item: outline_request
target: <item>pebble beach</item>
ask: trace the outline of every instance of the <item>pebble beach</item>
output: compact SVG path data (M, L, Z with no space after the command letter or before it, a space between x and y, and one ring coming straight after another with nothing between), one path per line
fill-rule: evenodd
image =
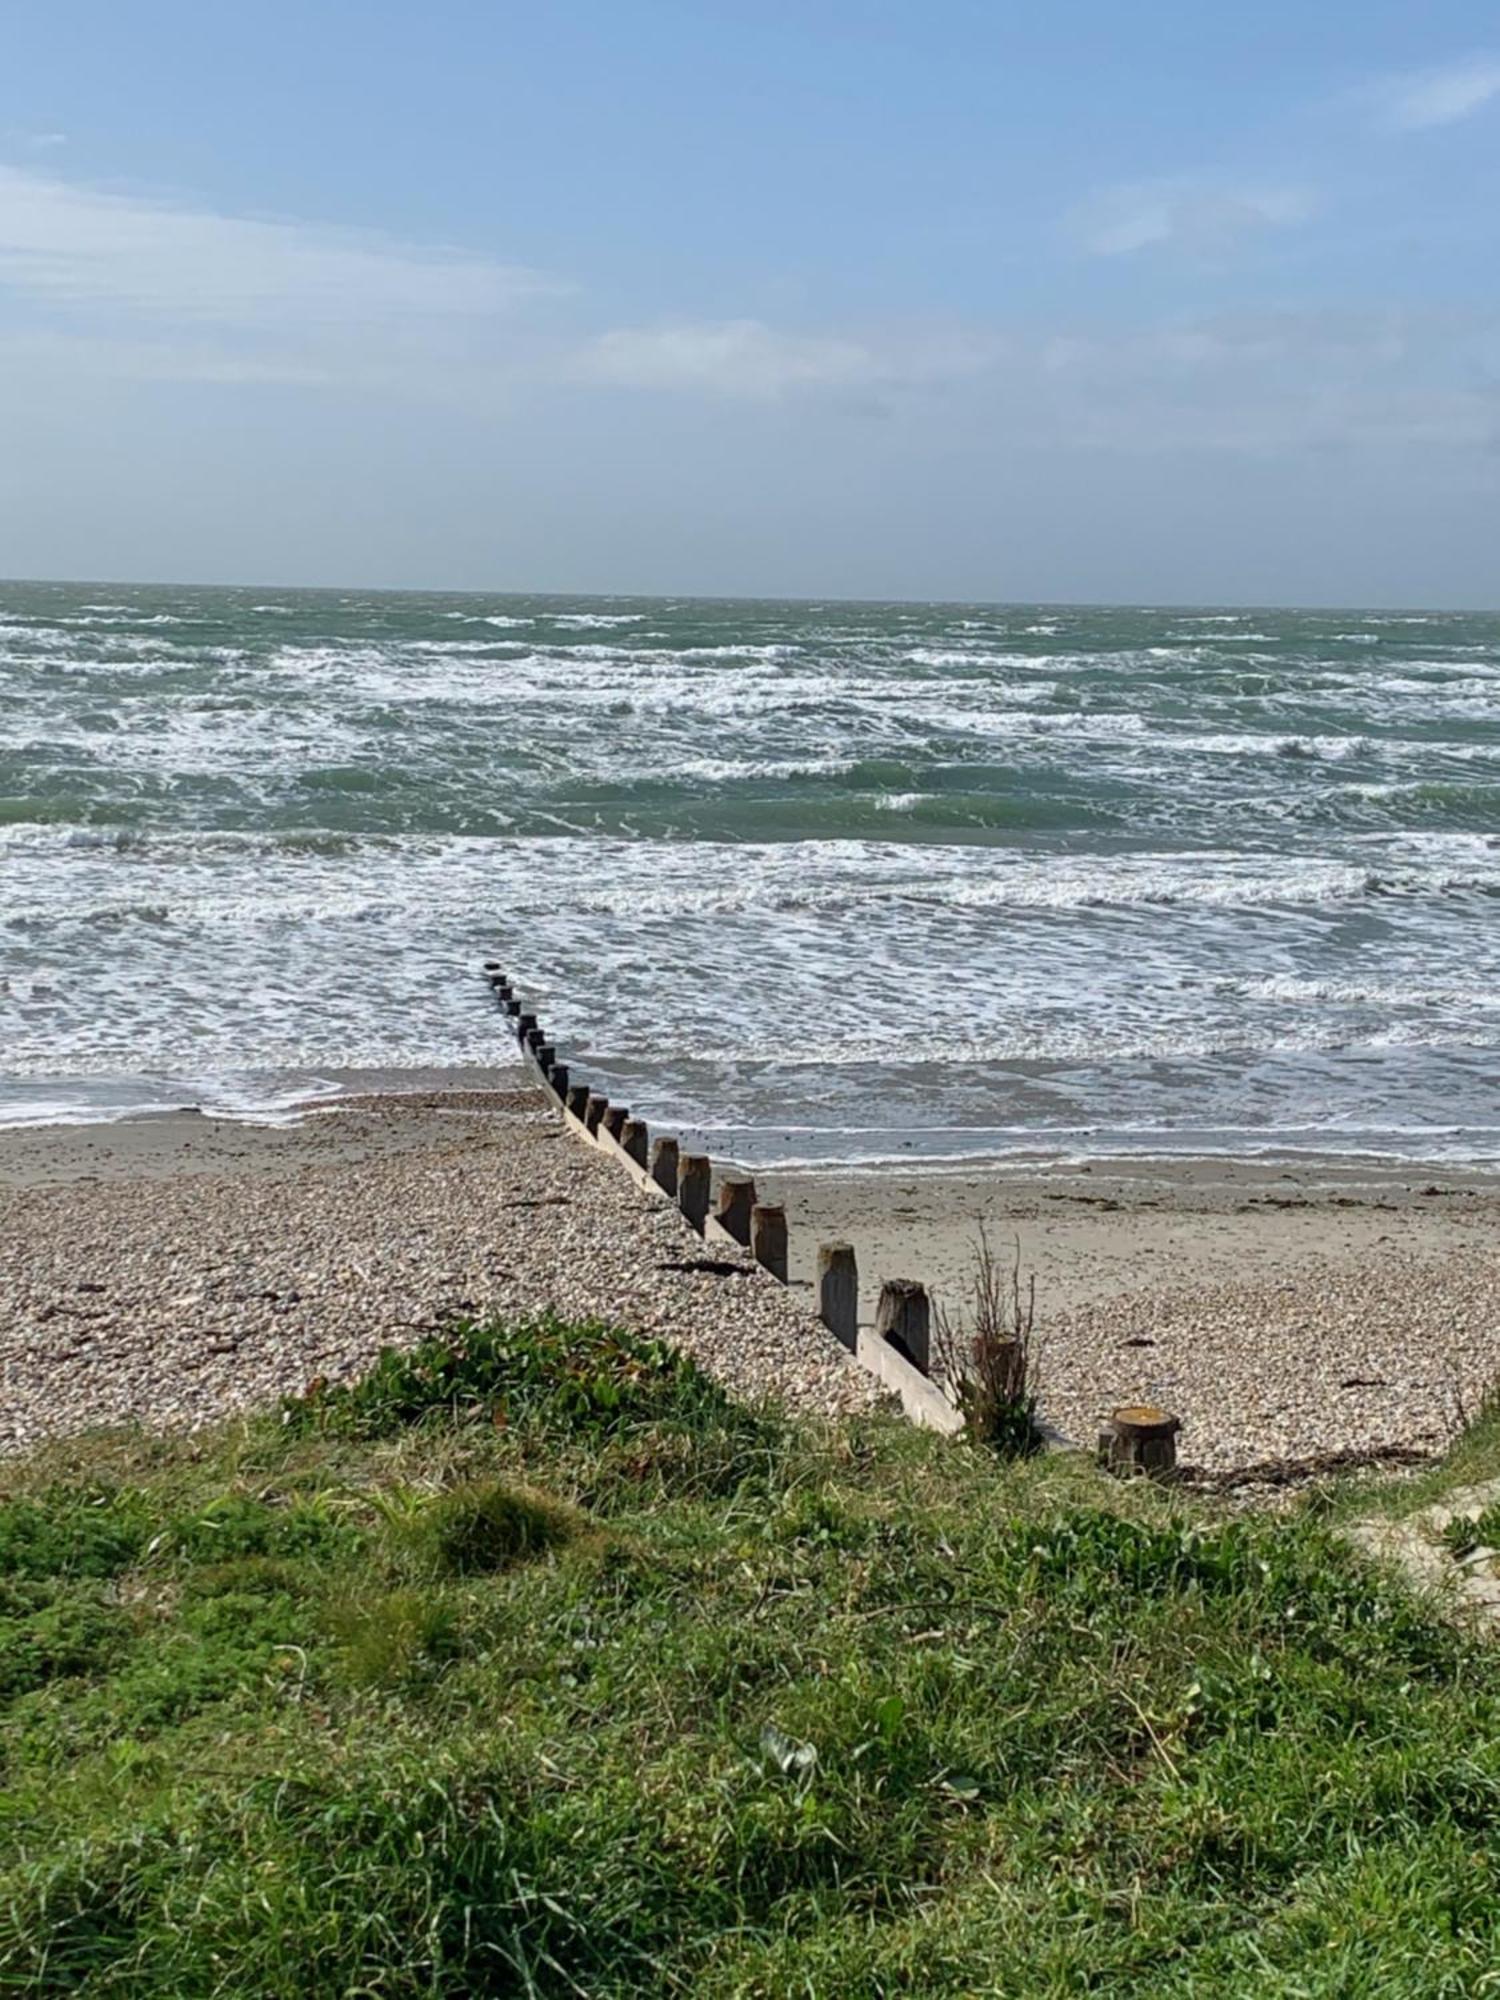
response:
M410 1344L454 1315L489 1310L602 1317L676 1342L735 1394L833 1418L873 1407L879 1390L813 1317L811 1275L819 1241L848 1236L859 1253L866 1319L882 1276L917 1276L948 1304L960 1305L978 1224L1038 1282L1037 1348L1044 1416L1066 1436L1086 1446L1110 1407L1156 1401L1182 1418L1182 1462L1219 1480L1295 1478L1338 1463L1435 1455L1478 1406L1500 1372L1500 1185L1485 1176L1429 1181L1409 1170L1159 1163L928 1176L848 1172L761 1177L761 1193L788 1206L793 1282L784 1289L738 1254L704 1244L609 1160L568 1135L546 1097L496 1074L487 1087L429 1087L354 1097L279 1126L254 1125L187 1114L0 1134L0 1451L118 1423L193 1427L362 1370L383 1346Z
M876 1387L814 1319L804 1303L734 1252L705 1249L668 1206L641 1194L607 1159L569 1138L539 1092L522 1090L363 1099L288 1127L258 1128L191 1115L0 1137L12 1185L0 1185L0 1450L120 1423L190 1427L267 1404L316 1380L352 1378L386 1345L410 1345L455 1315L485 1311L598 1316L675 1342L734 1393L831 1416L870 1407Z

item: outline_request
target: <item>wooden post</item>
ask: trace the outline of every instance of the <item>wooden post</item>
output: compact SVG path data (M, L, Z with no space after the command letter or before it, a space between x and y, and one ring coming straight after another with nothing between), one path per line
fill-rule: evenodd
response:
M548 1074L548 1082L551 1089L560 1102L566 1102L570 1088L568 1066L553 1061Z
M627 1117L624 1121L618 1140L627 1157L644 1170L647 1163L649 1139L648 1121L635 1117Z
M819 1313L824 1324L851 1353L856 1349L858 1336L858 1274L854 1248L846 1242L833 1242L820 1245L818 1256Z
M918 1282L907 1279L889 1279L882 1284L876 1319L876 1333L900 1352L924 1375L930 1374L930 1308L925 1288Z
M566 1092L566 1108L577 1119L584 1122L591 1095L587 1085L582 1083L569 1083Z
M556 1060L556 1051L554 1045L549 1042L540 1039L540 1030L537 1039L530 1044L534 1060L545 1075L549 1074Z
M631 1115L627 1106L610 1103L604 1111L601 1122L603 1131L616 1142L620 1142L625 1124Z
M750 1247L755 1260L785 1285L788 1278L788 1234L785 1208L778 1204L756 1203L752 1209L750 1225Z
M677 1194L679 1163L679 1141L673 1137L659 1137L651 1147L649 1169L652 1178L669 1196Z
M741 1176L724 1176L719 1183L714 1219L739 1243L749 1246L751 1214L756 1202L755 1184L752 1178Z
M530 1034L539 1027L537 1016L533 1013L527 1012L517 1012L515 1030L518 1040L525 1046Z
M701 1233L708 1211L711 1182L711 1165L707 1156L686 1153L679 1158L677 1194L680 1210L691 1225Z
M590 1093L587 1099L584 1120L588 1132L592 1135L596 1135L600 1129L604 1115L609 1107L608 1097L600 1093Z
M1141 1405L1116 1408L1100 1435L1098 1451L1100 1463L1117 1474L1166 1478L1172 1474L1176 1461L1176 1436L1181 1427L1177 1418L1155 1406Z
M502 1003L505 1014L515 1020L519 1017L521 1010L521 1002L512 994L504 997Z
M502 969L500 962L492 959L483 960L483 968L486 973L493 973L500 972Z

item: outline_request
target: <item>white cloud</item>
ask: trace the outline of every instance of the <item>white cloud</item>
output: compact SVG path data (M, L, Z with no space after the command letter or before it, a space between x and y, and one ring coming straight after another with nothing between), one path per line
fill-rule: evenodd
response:
M1008 421L1019 431L1066 449L1098 449L1143 456L1176 451L1202 451L1265 459L1308 452L1405 453L1418 450L1490 454L1500 442L1500 314L1391 310L1241 312L1159 325L1128 334L1078 332L1041 342L1030 381L1024 371L1005 382Z
M519 301L551 287L538 274L461 251L422 248L384 237L306 223L234 217L192 205L87 187L12 167L0 166L0 286L51 308L80 313L249 330L368 327L372 324L484 318L506 312Z
M851 393L916 388L979 371L993 360L998 343L988 336L967 331L870 336L787 332L752 319L613 329L592 339L576 355L572 371L586 379L632 388L697 392L739 399L772 400L797 392Z
M1447 65L1390 78L1374 93L1387 123L1401 130L1422 130L1454 124L1475 114L1500 96L1500 56L1476 54Z
M1248 234L1301 223L1313 215L1315 203L1305 190L1289 186L1225 187L1184 179L1127 184L1106 191L1071 216L1072 229L1087 250L1101 256L1127 255L1147 249L1170 248L1198 255L1219 255Z

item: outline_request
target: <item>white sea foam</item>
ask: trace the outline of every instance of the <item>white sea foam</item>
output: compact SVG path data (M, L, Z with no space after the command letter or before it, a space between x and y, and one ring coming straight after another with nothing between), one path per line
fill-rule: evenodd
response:
M795 1101L799 1125L839 1127L856 1101L942 1152L947 1134L1096 1131L1398 1130L1432 1140L1434 1107L1461 1101L1471 1128L1500 1123L1496 1014L1500 983L1500 840L1476 830L1500 755L1494 698L1500 631L1458 620L1331 657L1331 621L1130 613L1118 631L1144 643L1107 649L1103 614L681 608L420 607L400 599L296 600L297 627L272 629L231 602L171 595L68 611L121 624L63 631L26 598L1 597L0 797L32 818L0 828L0 1044L39 1102L66 1103L68 1073L93 1105L209 1095L236 1073L248 1103L273 1100L269 1071L472 1060L504 1052L476 962L494 952L525 979L583 1073L626 1088L656 1122L702 1114L766 1135ZM160 613L202 624L200 634L144 624ZM938 1024L930 1045L911 1044L914 1013Z
M588 629L630 626L644 622L646 613L611 614L589 613L552 614L551 623L569 629Z

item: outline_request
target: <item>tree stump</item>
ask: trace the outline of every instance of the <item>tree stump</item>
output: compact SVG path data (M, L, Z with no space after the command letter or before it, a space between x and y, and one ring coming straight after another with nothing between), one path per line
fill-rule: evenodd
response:
M891 1279L883 1282L877 1311L876 1332L925 1375L930 1374L931 1348L930 1304L925 1289L920 1283L907 1279Z
M833 1242L820 1245L818 1256L819 1313L824 1324L850 1353L856 1350L858 1336L858 1273L854 1248L846 1242Z
M752 1209L750 1221L750 1247L755 1261L785 1285L788 1278L788 1230L784 1206L757 1202Z
M1179 1419L1155 1406L1139 1405L1116 1409L1100 1434L1098 1450L1100 1464L1122 1476L1169 1477L1174 1470L1176 1461L1176 1436L1181 1427Z

